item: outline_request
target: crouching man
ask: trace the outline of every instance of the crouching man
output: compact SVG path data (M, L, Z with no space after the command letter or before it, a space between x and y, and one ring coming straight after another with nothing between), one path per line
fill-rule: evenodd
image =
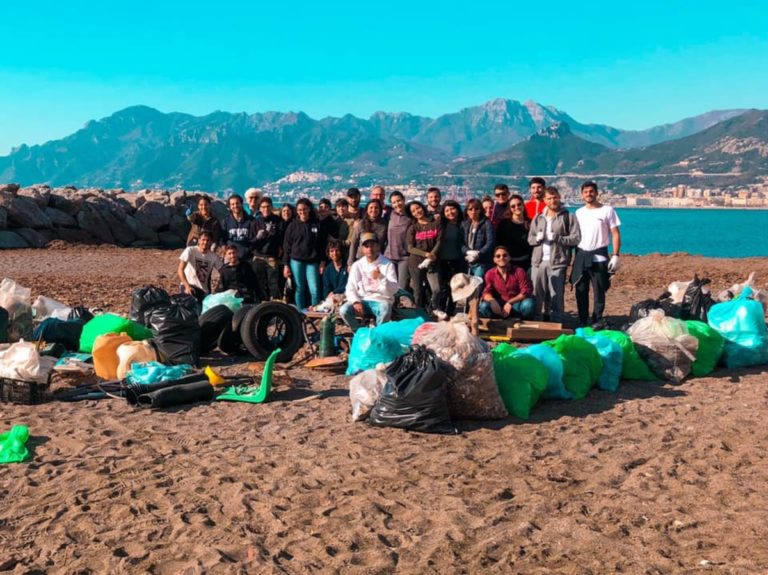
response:
M354 333L361 327L357 317L363 317L367 314L375 316L377 326L390 319L395 294L399 287L394 264L380 254L380 247L376 235L370 232L361 233L360 241L363 247L363 257L353 263L349 273L345 294L346 302L340 309L340 315Z

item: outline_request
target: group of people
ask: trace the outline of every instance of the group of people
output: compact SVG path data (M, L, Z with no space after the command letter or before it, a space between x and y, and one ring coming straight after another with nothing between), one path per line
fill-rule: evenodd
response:
M211 292L212 270L219 269L218 291L234 289L248 302L280 299L290 291L299 310L317 306L337 307L347 324L356 331L361 317L373 316L379 324L389 319L398 290L410 293L415 305L442 320L456 312L451 288L463 283L480 292L479 315L486 317L563 320L566 282L574 286L580 324L602 327L606 292L610 286L610 275L619 269L620 221L614 209L600 202L597 184L587 181L580 187L584 205L573 213L564 207L559 191L537 176L529 181L530 198L511 193L506 184L496 185L492 196L469 200L463 207L453 199L443 200L439 188L428 188L425 204L417 200L407 202L401 191L392 191L387 199L383 186L372 187L368 203L362 206L360 190L352 187L334 204L324 197L316 206L306 197L276 209L271 200L252 187L243 198L235 193L228 198L229 215L220 223L212 213L210 198L199 196L196 210L188 209L187 216L192 225L186 249L181 253L178 274L184 290L200 298ZM590 314L590 290L594 301Z

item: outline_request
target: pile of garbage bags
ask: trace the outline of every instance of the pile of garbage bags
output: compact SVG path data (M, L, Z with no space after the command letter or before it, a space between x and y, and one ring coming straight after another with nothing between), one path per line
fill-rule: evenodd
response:
M401 321L359 331L353 340L348 369L353 421L420 431L441 432L451 429L451 421L465 419L501 419L511 415L526 420L540 399L583 399L593 387L616 393L622 380L682 382L688 375L705 376L721 364L728 368L768 364L768 339L763 301L751 286L744 284L732 300L715 303L704 289L709 280L695 280L677 288L676 294L685 308L688 320L667 315L661 306L648 307L626 331L578 329L574 335L562 335L556 339L521 348L502 342L491 351L487 343L471 334L462 317L450 322Z

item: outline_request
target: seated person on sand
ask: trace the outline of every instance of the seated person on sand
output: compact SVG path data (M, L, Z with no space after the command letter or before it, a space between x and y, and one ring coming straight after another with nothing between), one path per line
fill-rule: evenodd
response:
M340 240L332 239L328 243L327 250L328 262L324 269L322 276L323 302L317 307L316 311L330 311L339 305L343 303L349 275L346 263L343 257L343 244Z
M374 315L376 319L376 325L380 325L390 319L395 295L399 287L394 264L380 254L380 246L376 234L369 232L363 232L360 237L360 241L364 255L352 264L349 274L345 294L347 302L340 308L340 315L354 333L361 327L357 317L362 317L367 314Z
M205 231L210 234L212 243L211 249L215 250L220 242L220 237L222 230L220 223L217 218L213 215L211 201L209 197L198 193L195 197L197 204L197 212L190 206L186 211L186 216L188 220L192 225L187 240L187 246L195 245L198 243L201 232Z
M531 319L535 310L535 303L532 297L533 289L525 269L510 262L510 254L505 246L497 246L494 251L494 267L486 272L484 279L485 284L478 310L480 316L488 318L508 318L513 317L525 319Z
M208 231L202 231L199 236L197 245L189 246L182 251L177 273L183 288L183 293L192 294L199 302L211 292L211 276L214 269L221 269L224 263L217 254L211 251L212 237Z
M225 265L219 270L220 277L217 292L221 292L234 289L237 293L237 296L243 298L243 302L247 304L254 303L258 300L255 295L257 290L257 278L250 263L239 259L239 251L236 245L228 244L224 250L224 261Z

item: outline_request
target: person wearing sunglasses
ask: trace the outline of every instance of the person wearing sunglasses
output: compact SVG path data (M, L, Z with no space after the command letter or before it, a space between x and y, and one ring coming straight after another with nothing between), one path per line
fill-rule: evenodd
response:
M490 218L493 226L497 228L499 223L503 220L509 217L509 199L510 193L509 188L506 184L500 183L494 187L494 196L495 200Z
M532 220L546 209L547 206L544 199L546 184L544 179L540 177L532 177L529 183L529 190L531 198L525 203L525 209L529 220Z
M545 192L544 200L547 206L544 212L536 217L531 226L528 239L533 248L532 265L532 280L536 305L536 317L540 315L543 305L543 319L548 322L551 317L554 321L564 321L564 300L566 273L574 248L581 240L580 226L576 216L563 206L557 187L549 186Z
M524 199L519 194L512 194L509 200L509 217L500 221L496 229L496 245L504 245L509 251L512 262L526 270L530 270L532 249L528 241L530 221L524 208Z
M526 319L532 318L535 310L535 303L533 299L533 289L527 274L524 269L511 263L509 251L503 246L497 246L494 251L494 267L486 272L484 280L485 284L478 312L481 317L494 318L508 318L512 317Z
M493 227L483 208L481 201L476 199L470 199L466 206L466 218L462 223L462 229L464 240L463 252L469 267L469 273L482 279L492 263L493 248L495 247L495 235Z

